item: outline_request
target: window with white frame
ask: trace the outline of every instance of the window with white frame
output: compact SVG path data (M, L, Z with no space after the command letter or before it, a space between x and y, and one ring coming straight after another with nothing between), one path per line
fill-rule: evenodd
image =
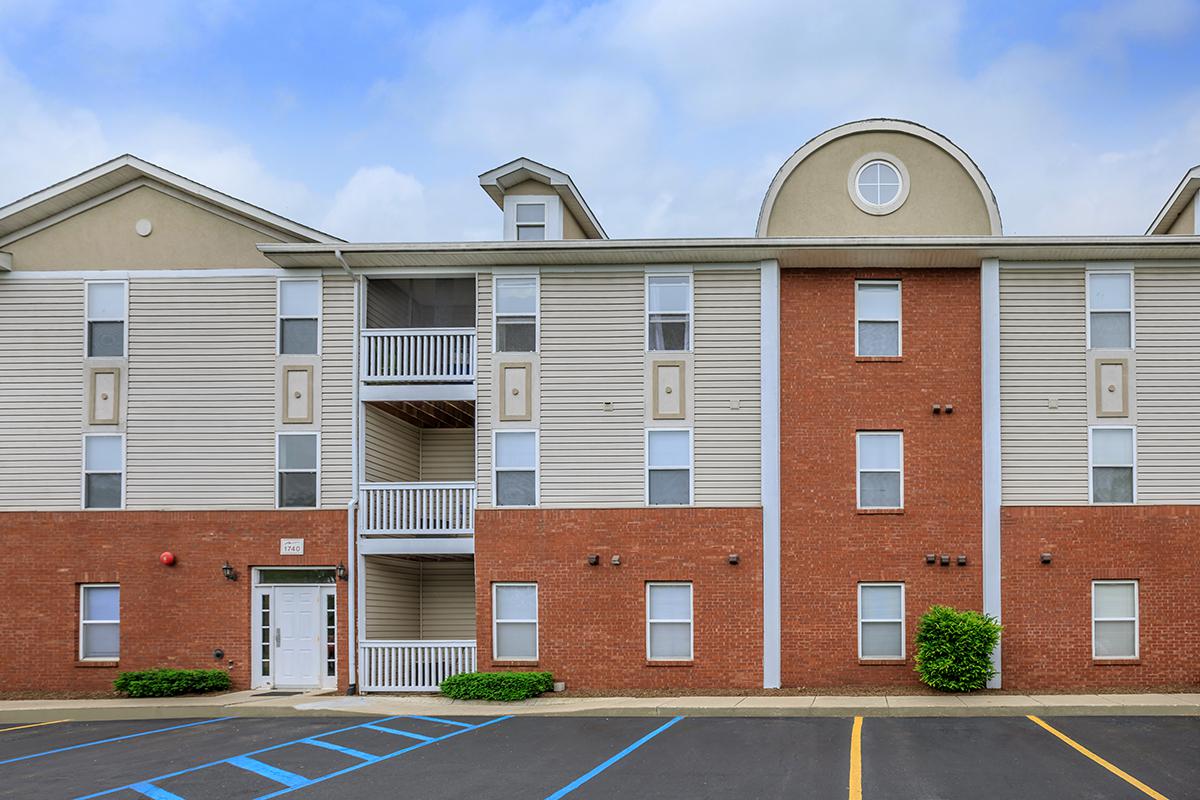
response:
M533 431L514 431L504 430L495 432L494 474L495 494L495 506L536 506L538 497L537 475L538 469L538 450L537 433Z
M1093 657L1097 659L1126 659L1137 658L1139 654L1139 627L1138 580L1096 580L1092 584Z
M318 494L318 436L314 433L281 434L277 437L277 484L278 504L280 508L313 508L317 506Z
M127 313L127 283L123 281L88 281L86 285L85 311L86 323L86 352L88 357L125 357Z
M279 319L278 346L280 355L316 355L319 350L319 329L321 284L319 279L281 279L278 284L278 307Z
M514 220L516 237L517 241L542 241L546 239L547 204L543 202L519 202L515 202Z
M899 281L857 281L855 285L856 297L856 355L864 357L897 357L901 355L901 285Z
M647 351L688 351L691 345L692 275L660 275L650 274L646 281Z
M1129 272L1110 273L1090 272L1087 276L1088 320L1088 347L1095 349L1133 349L1133 275Z
M693 656L693 619L692 584L684 582L653 582L647 584L647 632L647 657L651 660L691 660Z
M117 660L119 656L120 620L119 584L85 584L80 586L80 658L84 660Z
M120 509L123 503L124 444L122 435L102 435L90 434L84 436L84 445L83 506L87 509Z
M534 276L496 277L494 306L495 326L495 352L535 352L537 348L538 300L538 278Z
M1135 429L1131 427L1091 427L1090 431L1091 497L1093 503L1135 503L1136 482L1135 477Z
M511 660L534 661L538 660L538 600L536 583L495 583L493 587L493 657L498 660Z
M692 460L692 431L687 429L648 429L646 436L646 481L647 501L648 505L687 505L691 504Z
M903 437L901 432L857 432L857 508L866 509L877 508L898 509L903 507Z
M861 583L858 587L859 659L903 659L905 655L904 583Z

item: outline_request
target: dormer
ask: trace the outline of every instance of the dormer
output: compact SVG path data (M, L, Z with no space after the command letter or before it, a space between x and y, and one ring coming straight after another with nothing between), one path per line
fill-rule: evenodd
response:
M480 185L503 212L505 241L530 241L576 239L607 239L607 235L575 186L569 175L526 158L519 158L479 176Z
M1187 172L1171 196L1147 231L1147 235L1200 235L1200 205L1197 201L1197 194L1200 189L1200 166L1196 166Z

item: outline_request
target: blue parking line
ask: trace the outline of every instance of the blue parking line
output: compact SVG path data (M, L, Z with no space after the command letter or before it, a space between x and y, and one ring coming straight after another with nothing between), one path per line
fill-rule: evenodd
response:
M333 751L344 753L366 761L372 761L377 759L377 756L361 751L329 742L314 738L302 739L300 743L312 745Z
M135 786L129 787L152 800L184 800L183 798L173 793L147 783L133 785Z
M623 758L642 746L655 737L683 719L685 717L677 716L661 726L647 734L621 751L570 783L548 796L545 800L558 800L604 771Z
M472 727L471 723L466 723L458 721L447 719L428 716L414 715L409 715L408 718L417 719L463 727Z
M255 759L243 756L237 756L229 759L227 763L240 768L260 775L288 787L298 788L310 782L309 778L282 769Z
M364 726L369 729L392 734L403 736L428 742L433 741L435 737L431 737L398 729L390 728L374 724L369 724Z
M38 753L1 760L0 765L12 763L88 747L146 736L176 730L209 724L232 719L233 717L218 718L203 720L196 722L171 726L157 729L70 746L58 748Z

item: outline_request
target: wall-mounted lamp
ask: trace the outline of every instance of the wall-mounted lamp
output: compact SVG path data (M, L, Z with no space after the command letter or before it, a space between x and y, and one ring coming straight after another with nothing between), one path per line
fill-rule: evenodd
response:
M967 566L967 556L964 554L960 554L957 558L957 566Z
M594 566L598 565L599 561L599 555L594 553L587 555L587 564L590 566Z
M613 555L611 558L611 564L614 566L619 566L621 563L621 559L619 555Z
M950 563L950 557L947 553L940 556L940 566L948 566Z
M1043 552L1040 556L1040 560L1042 564L1047 564L1051 563L1052 559L1052 554L1049 552Z
M738 565L740 562L740 557L737 553L733 553L728 555L728 563L731 565Z
M937 555L934 553L925 553L925 563L931 565L936 563L937 559Z
M348 571L343 561L338 563L335 571L337 579L344 581L348 579Z
M223 576L228 580L233 581L237 580L237 574L234 568L227 561L222 565L221 569Z

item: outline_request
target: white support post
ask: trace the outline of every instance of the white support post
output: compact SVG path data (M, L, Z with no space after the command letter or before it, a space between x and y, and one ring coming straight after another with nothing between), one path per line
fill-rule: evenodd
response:
M982 531L983 611L1000 621L1002 608L1001 595L1001 413L1000 360L1000 286L999 259L983 259L981 267L981 326L982 432ZM996 673L987 688L1001 688L1001 642L991 656Z
M761 499L763 510L763 688L779 688L781 684L781 494L780 471L780 273L778 261L763 261L760 270L760 365L761 419Z

